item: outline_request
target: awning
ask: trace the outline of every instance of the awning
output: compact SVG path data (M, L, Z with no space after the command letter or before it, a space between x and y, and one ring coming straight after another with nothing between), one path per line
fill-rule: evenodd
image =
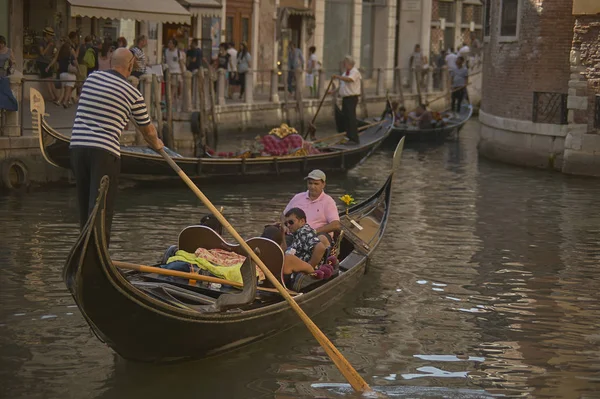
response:
M191 24L191 14L175 0L68 0L71 5L71 16L91 17L111 19L122 19L142 21L151 21L163 23L168 23Z
M221 3L215 0L185 0L189 5L189 11L192 15L202 17L222 17L222 7Z
M293 8L289 7L287 8L288 10L290 15L296 15L306 17L314 17L314 13L312 9L306 8Z

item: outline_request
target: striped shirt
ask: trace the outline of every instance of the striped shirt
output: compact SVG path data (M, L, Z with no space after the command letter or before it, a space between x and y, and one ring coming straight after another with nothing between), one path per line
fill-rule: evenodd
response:
M146 56L143 50L136 46L132 46L130 50L134 55L136 57L136 61L133 70L140 73L145 74L147 70L146 65Z
M99 148L111 152L120 158L120 137L131 116L135 119L136 123L140 126L148 125L151 121L143 98L140 92L135 88L120 74L113 70L95 72L88 76L83 86L73 126L70 147L88 147Z

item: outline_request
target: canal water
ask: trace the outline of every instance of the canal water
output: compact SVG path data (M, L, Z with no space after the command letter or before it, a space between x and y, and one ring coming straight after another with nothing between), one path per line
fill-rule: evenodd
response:
M392 212L387 232L358 288L314 319L370 385L392 397L484 398L488 397L591 398L600 392L600 290L600 185L598 181L480 161L476 151L478 124L470 121L457 141L440 146L407 149L395 181ZM303 326L223 356L175 365L159 366L124 362L92 334L60 279L63 263L78 234L74 188L41 189L26 195L0 197L0 398L245 398L354 397L333 364ZM197 223L206 210L183 185L165 189L124 187L119 194L110 251L115 259L153 264L185 225ZM265 223L274 220L291 196L304 188L302 179L274 183L265 177L265 183L207 186L206 193L246 237L259 233ZM391 152L381 150L344 178L331 176L327 189L335 198L347 193L363 200L384 182L390 166ZM189 340L203 340L202 336L190 336Z

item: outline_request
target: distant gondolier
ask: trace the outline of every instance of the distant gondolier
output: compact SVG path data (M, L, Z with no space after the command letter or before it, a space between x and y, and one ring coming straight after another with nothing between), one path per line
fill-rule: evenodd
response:
M331 79L338 79L340 82L338 93L342 98L342 113L347 137L352 143L359 144L360 142L358 134L358 129L356 115L356 109L360 93L360 88L361 74L355 66L355 60L349 55L343 59L343 67L346 71L341 75L333 75Z
M113 53L111 61L112 69L91 74L84 83L76 114L71 137L70 152L71 165L76 181L81 229L85 226L89 215L94 207L102 176L108 176L110 185L106 198L106 241L108 245L120 170L120 136L131 115L135 121L148 144L156 150L162 149L163 144L151 122L143 97L140 92L127 81L132 71L136 58L127 48L119 48Z
M467 95L468 75L468 69L464 65L464 58L460 55L456 60L456 67L451 68L450 72L452 81L451 88L452 86L451 104L452 110L458 115L461 109L461 104L463 100Z

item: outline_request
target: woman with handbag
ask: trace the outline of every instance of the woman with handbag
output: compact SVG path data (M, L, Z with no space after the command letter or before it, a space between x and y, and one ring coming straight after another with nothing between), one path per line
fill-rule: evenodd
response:
M79 71L77 63L77 56L69 41L65 41L62 45L52 61L45 70L49 71L52 66L57 62L59 67L58 69L59 77L63 84L62 85L64 89L62 99L54 102L57 105L61 105L65 108L72 106L71 95L76 82L78 70Z
M4 77L13 73L14 67L15 62L14 55L11 49L7 47L6 39L4 36L0 36L0 77Z
M238 79L240 86L240 99L242 99L244 95L245 91L246 78L246 74L250 68L251 56L248 51L248 47L245 41L240 44L241 46L237 59L238 66L237 64Z

